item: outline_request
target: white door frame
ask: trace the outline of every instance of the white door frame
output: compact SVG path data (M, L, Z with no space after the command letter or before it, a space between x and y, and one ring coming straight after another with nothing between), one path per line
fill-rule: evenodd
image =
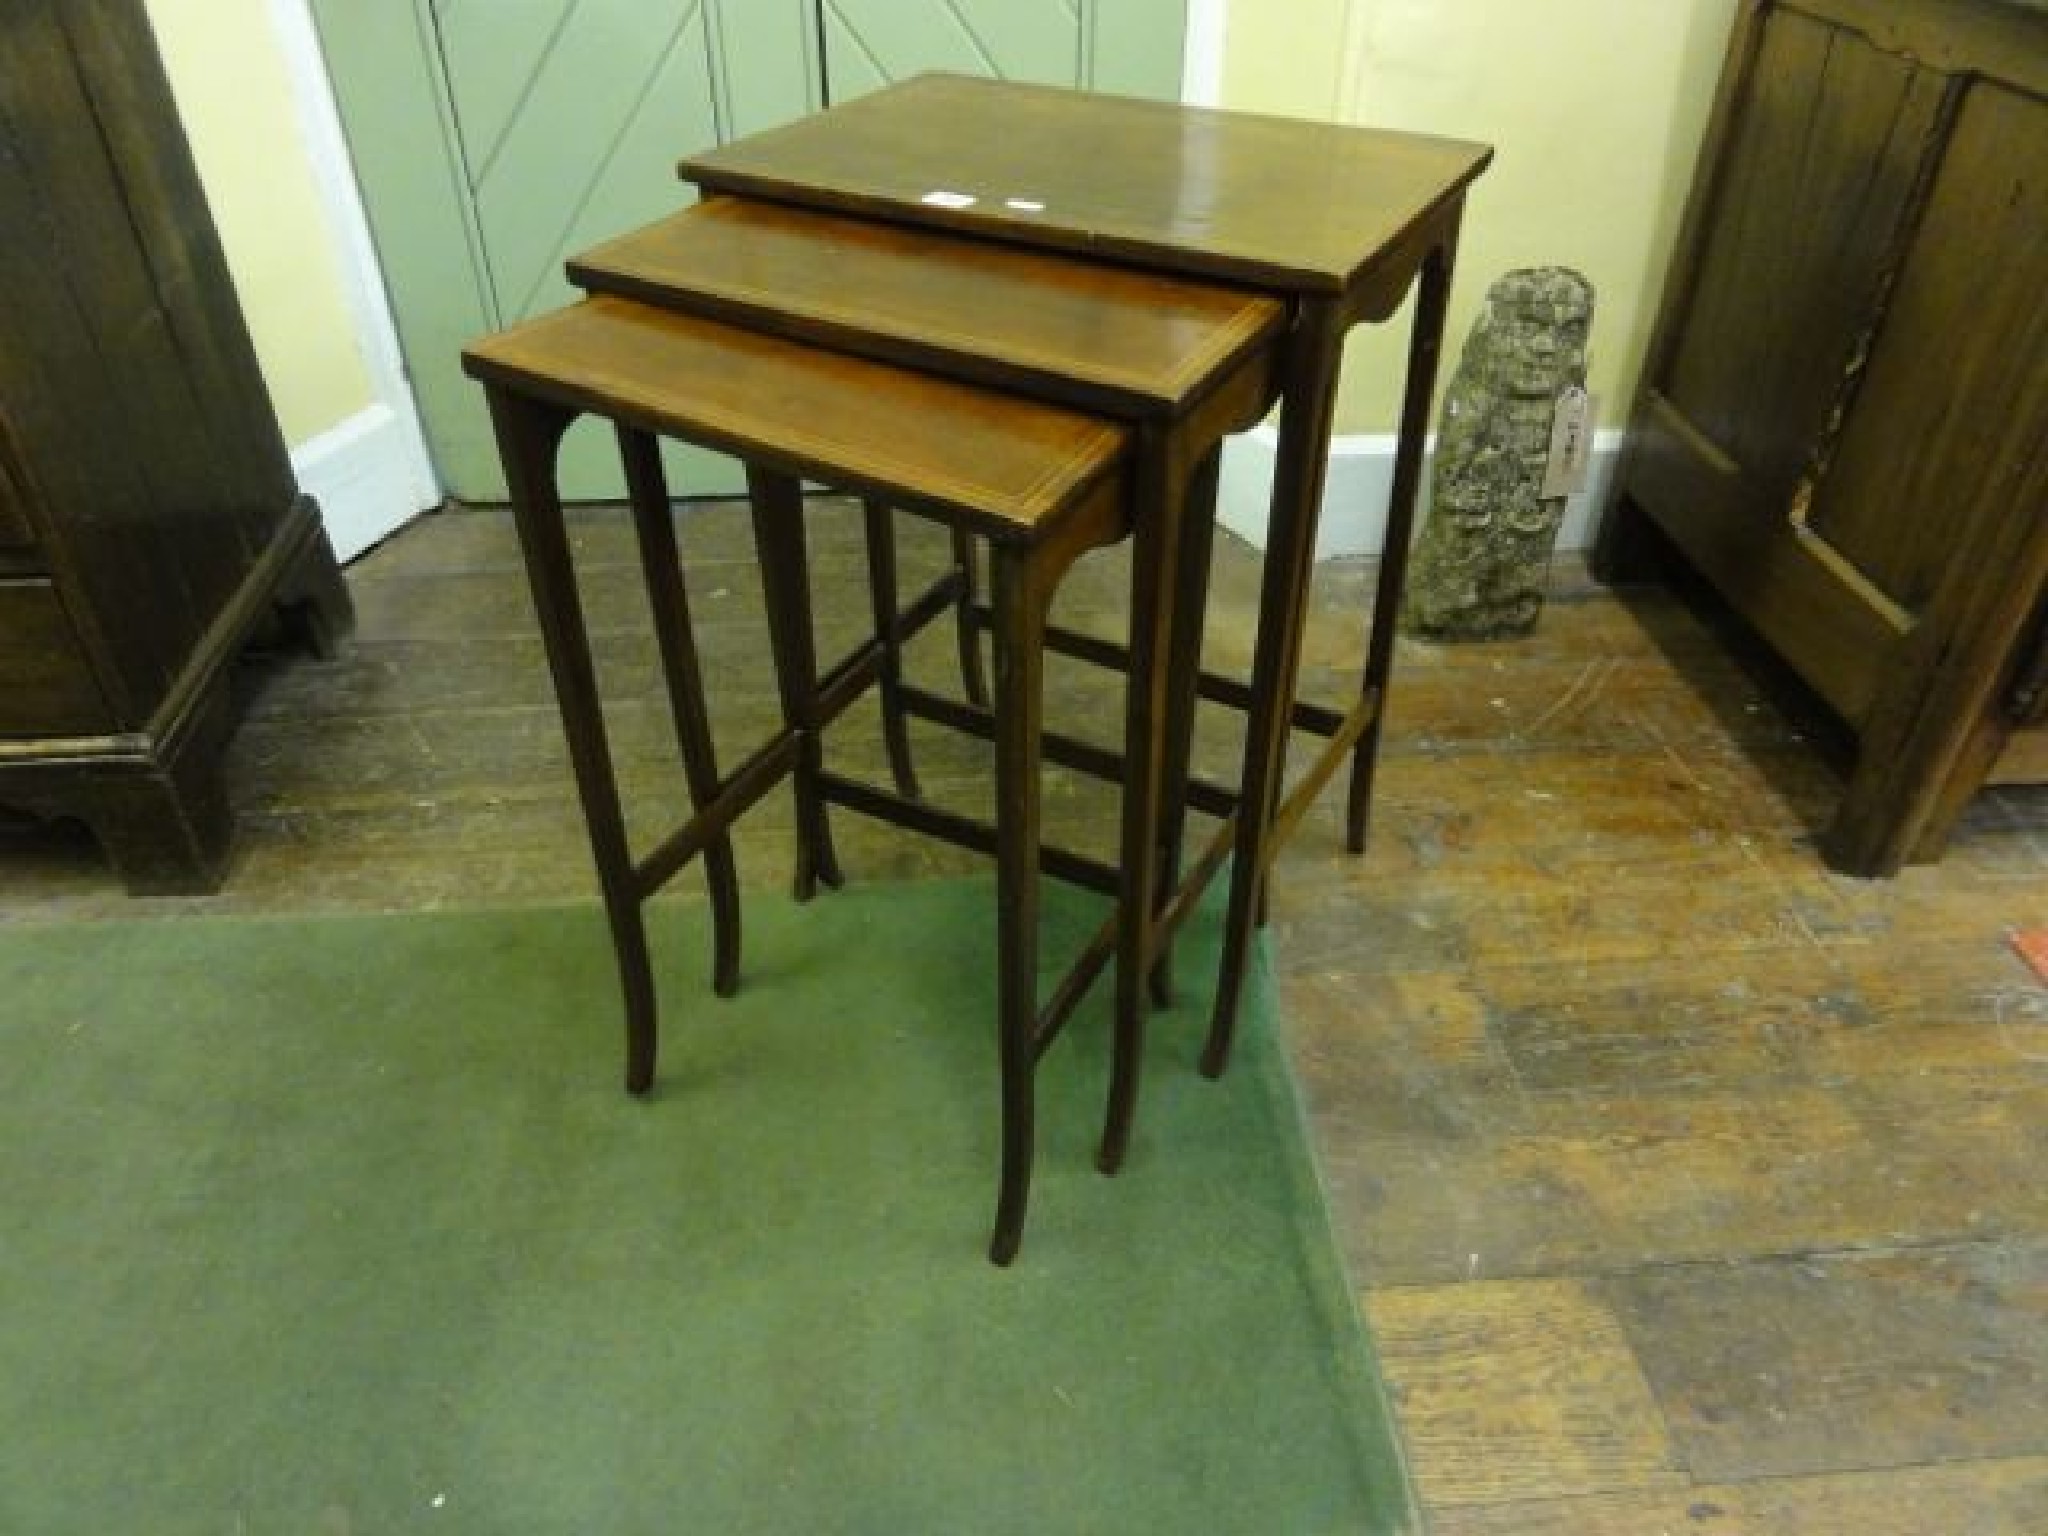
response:
M306 442L291 446L291 459L302 488L321 502L325 526L340 558L346 562L442 500L442 488L429 455L316 30L306 0L269 0L269 7L333 253L374 397L372 405Z
M1181 98L1185 104L1212 107L1221 105L1228 0L1186 0L1186 11Z

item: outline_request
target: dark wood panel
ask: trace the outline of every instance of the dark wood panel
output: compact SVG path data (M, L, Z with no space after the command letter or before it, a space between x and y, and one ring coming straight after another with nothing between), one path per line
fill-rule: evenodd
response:
M11 66L0 74L0 123L13 163L3 207L36 212L11 218L11 253L45 300L10 318L0 393L35 449L31 471L53 508L60 574L87 599L78 608L122 619L104 626L98 641L117 657L137 721L157 704L180 655L204 633L292 502L289 469L142 7L130 0L15 7L7 29Z
M161 119L173 96L145 12L130 0L74 0L62 8L64 24L78 55L93 61L83 76L130 217L141 234L141 249L186 386L187 426L208 454L204 477L194 479L185 495L217 507L217 515L241 523L246 551L260 550L298 493L288 455L183 128Z
M32 495L4 413L0 413L0 550L18 551L33 545L35 537L31 519Z
M1943 78L1795 13L1779 11L1767 17L1748 92L1732 132L1694 289L1683 318L1686 339L1659 388L1693 425L1737 461L1775 516L1788 513L1801 484L1824 454L1828 421L1858 360L1864 337L1903 239L1912 189L1928 152L1944 91Z
M0 580L0 736L19 738L92 734L110 729L113 723L104 699L79 648L78 640L50 582L38 580Z
M2012 517L2022 474L2048 440L2048 211L2048 105L1995 86L1979 85L1967 93L1913 249L1872 352L1861 392L1812 507L1809 525L1903 607L1921 610L1954 560L1965 559L1992 522Z
M232 822L220 762L232 719L227 672L241 646L274 608L285 621L269 631L329 648L348 623L349 602L311 502L299 495L141 0L21 0L0 24L0 289L9 296L0 317L0 802L10 809L83 820L134 892L209 890L223 876Z
M1700 437L1669 403L1654 394L1635 422L1627 494L1654 518L1686 557L1849 723L1859 722L1869 710L1911 622L1789 516L1774 515L1736 466Z
M1866 876L1933 859L1985 775L2025 773L2040 755L2007 749L2006 735L2037 718L2025 683L2048 571L2048 375L2037 365L2048 344L2048 174L2048 9L1998 0L1755 0L1741 7L1658 328L1617 514L1602 533L1603 568L1614 575L1639 574L1643 518L1658 524L1783 658L1856 728L1858 761L1821 848L1836 868Z
M1932 68L1948 73L1978 75L2007 82L2031 94L2048 96L2048 13L2034 0L1987 0L1983 3L1961 3L1957 0L1788 0L1794 8L1861 33L1885 51L1910 55Z
M1981 83L1967 97L1892 312L1816 521L1921 604L1920 636L1896 658L1880 707L1864 725L1860 766L1828 844L1848 868L1933 856L1961 807L2000 758L2009 729L2004 696L2022 666L2048 583L2048 407L2048 312L2038 298L2048 280L2048 103Z
M0 395L37 496L51 570L80 592L94 594L78 608L79 636L97 653L111 659L112 704L124 720L139 721L170 683L177 648L151 631L160 628L175 636L196 633L197 620L169 530L152 523L149 491L118 442L118 431L79 438L81 425L98 421L97 404L107 398L107 371L70 283L51 280L57 257L40 223L25 220L0 241L0 292L37 295L40 303L10 302L5 309L5 345L0 347ZM39 209L46 195L19 153L21 126L6 70L0 70L0 209ZM151 624L126 627L102 620L102 614L149 615ZM78 444L84 451L36 452L43 445ZM158 585L146 602L137 596L153 578Z

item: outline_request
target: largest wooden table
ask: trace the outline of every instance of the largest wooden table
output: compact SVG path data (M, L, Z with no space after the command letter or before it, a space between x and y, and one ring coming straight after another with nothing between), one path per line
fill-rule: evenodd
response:
M1140 267L1222 279L1286 299L1291 315L1282 367L1279 430L1221 967L1203 1069L1213 1076L1225 1067L1252 934L1274 854L1350 753L1347 846L1361 852L1445 313L1467 187L1492 159L1489 147L1460 141L1157 103L947 75L928 75L682 162L682 176L709 191L783 201L1059 250ZM1282 798L1312 563L1344 337L1355 324L1389 321L1411 288L1417 288L1386 532L1360 693L1295 791ZM1200 588L1205 572L1184 570L1179 586ZM1184 544L1206 559L1205 541Z

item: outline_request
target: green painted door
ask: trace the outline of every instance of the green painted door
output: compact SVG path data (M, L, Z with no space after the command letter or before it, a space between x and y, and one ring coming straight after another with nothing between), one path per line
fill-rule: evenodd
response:
M920 72L937 70L1177 100L1182 78L1186 0L817 0L822 18L823 55L830 99L843 101Z
M1178 94L1185 0L311 0L430 446L445 490L466 500L499 500L504 490L479 389L460 373L459 352L468 339L563 303L573 292L560 272L567 255L686 204L691 194L673 173L681 155L774 125L922 69L946 69L1168 97ZM624 494L609 434L584 421L564 446L563 488L574 499L610 499ZM712 454L671 453L671 478L678 492L719 495L739 489L737 466Z

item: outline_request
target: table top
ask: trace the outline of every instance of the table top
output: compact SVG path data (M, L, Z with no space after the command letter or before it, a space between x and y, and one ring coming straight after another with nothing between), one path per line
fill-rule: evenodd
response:
M1281 301L1237 288L931 231L744 198L716 197L596 247L569 261L570 278L589 290L611 292L1125 418L1176 417L1238 360L1278 333L1286 317Z
M575 409L587 410L907 506L934 505L997 541L1028 541L1121 468L1128 432L1090 416L609 296L599 295L474 342L463 354L466 372Z
M1470 183L1491 161L1491 148L1464 141L1186 106L960 76L929 74L682 161L681 175L705 188L915 222L1293 293L1342 293L1409 232Z

